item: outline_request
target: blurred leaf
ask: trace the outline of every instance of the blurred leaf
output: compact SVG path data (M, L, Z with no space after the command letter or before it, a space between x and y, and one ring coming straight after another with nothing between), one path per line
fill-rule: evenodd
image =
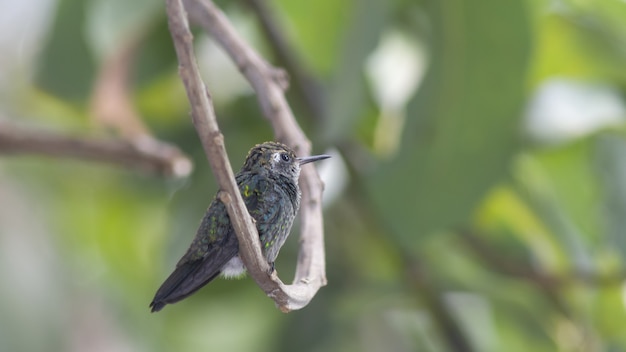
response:
M603 202L600 209L605 225L603 233L605 237L603 244L612 249L618 251L621 255L622 263L626 263L626 236L624 236L626 224L626 141L621 137L612 135L604 135L599 138L597 145L597 160L596 167L599 180L598 184L602 186Z
M27 117L31 120L51 128L68 129L78 131L82 134L88 126L85 110L78 106L47 92L37 88L33 87L29 91L24 93L17 102L20 108L20 115Z
M547 148L535 151L533 155L536 161L541 165L541 169L550 185L551 189L563 210L580 231L586 241L597 241L601 230L601 221L598 207L600 204L599 189L596 185L597 179L593 169L593 161L595 144L592 139L587 138L554 148ZM585 188L580 185L587 185Z
M500 186L491 191L478 211L476 218L478 228L486 235L491 237L484 239L492 243L497 243L499 250L503 250L503 242L520 251L531 251L533 260L542 270L553 271L560 271L567 267L567 259L560 248L560 243L554 239L551 233L532 210L511 187ZM525 245L521 248L516 240L514 236ZM524 262L528 262L527 253L524 253ZM506 255L512 255L508 251Z
M493 0L470 4L462 1L431 2L427 12L433 18L433 30L431 67L417 96L410 104L400 152L393 161L382 165L369 179L368 186L377 208L395 235L406 243L416 243L416 239L438 229L458 224L467 218L476 204L490 187L504 176L511 157L519 149L518 129L524 95L523 85L529 48L528 30L523 0L504 2Z
M58 4L57 14L49 36L39 60L40 64L37 74L36 81L43 89L67 99L79 102L88 98L94 74L94 66L93 59L86 43L84 34L85 24L85 12L87 1L79 0L61 0Z
M311 67L317 72L325 75L333 71L337 58L337 50L340 46L343 38L339 33L343 32L350 17L358 7L353 1L320 0L312 2L303 1L277 0L275 3L280 13L285 15L281 18L286 34L290 36L289 40L301 53L307 67Z
M572 78L584 78L626 82L626 74L623 69L623 62L626 57L626 53L624 49L626 42L626 7L623 2L608 0L599 0L594 2L574 1L564 1L561 5L546 9L544 1L536 2L536 16L537 28L535 32L537 39L533 68L530 77L531 85L536 85L546 78L553 76L566 76Z
M143 41L134 66L137 85L141 86L159 79L165 74L177 72L177 61L172 39L167 24L166 18L160 14L157 19L156 23L151 24L149 33Z
M152 125L162 126L170 130L175 127L183 128L188 126L187 114L190 108L184 87L176 70L172 69L169 73L153 76L150 83L146 85L136 93L136 104L143 117Z
M626 345L626 336L623 332L626 328L626 310L614 308L623 306L623 288L619 285L601 288L594 297L593 303L589 308L593 314L593 321L591 324L603 332L609 338L619 342L621 347ZM616 351L621 350L618 348L614 348L610 351Z
M587 236L582 235L581 230L563 208L559 199L554 191L554 187L541 166L536 160L529 156L522 156L518 161L515 168L516 186L517 192L555 237L563 250L567 255L576 272L590 272L593 268L593 263L588 246Z
M221 297L203 297L199 295L195 297L196 304L186 301L176 306L177 310L163 311L165 317L163 334L169 338L164 339L165 346L158 346L164 351L170 351L183 349L190 351L211 350L246 351L274 351L273 347L274 331L278 330L277 323L282 314L276 310L272 304L259 304L270 300L258 294L258 290L237 291L231 289ZM230 286L237 281L230 280L225 282ZM249 286L255 285L249 282Z
M134 40L142 36L158 21L164 22L164 3L159 0L135 0L131 2L124 0L89 0L87 10L86 26L84 30L89 46L97 58L101 59L109 55L121 46L126 40ZM176 55L173 53L162 53L168 58ZM164 38L171 42L168 32Z
M328 116L323 127L323 135L327 141L336 141L342 138L351 131L363 112L363 108L367 101L364 73L364 65L366 59L376 47L380 39L381 34L388 22L392 7L393 1L363 0L354 10L341 50L339 60L336 66L330 91L328 95Z

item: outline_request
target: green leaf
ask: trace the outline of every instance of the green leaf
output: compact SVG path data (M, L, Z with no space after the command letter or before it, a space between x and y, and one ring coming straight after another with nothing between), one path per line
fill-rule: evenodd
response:
M626 227L626 219L624 215L626 211L626 143L623 138L613 135L606 135L598 138L597 149L597 157L596 170L602 190L602 205L601 209L605 227L603 242L611 248L613 248L621 254L622 262L626 262L626 236L624 236L624 230Z
M307 67L312 67L314 71L326 74L332 70L336 61L337 49L340 45L343 38L336 33L341 33L351 15L354 11L355 4L350 1L320 0L311 2L305 1L277 0L275 4L278 15L285 15L279 17L284 32L289 36L289 40L302 54L301 56L305 61ZM384 4L384 1L377 1Z
M515 166L516 186L517 192L554 236L573 267L579 272L590 272L593 268L593 262L582 231L569 215L562 205L553 185L547 176L541 164L531 157L522 156Z
M391 161L383 164L368 179L369 191L381 215L396 236L404 241L415 243L415 239L434 231L459 224L470 216L473 208L489 188L503 178L512 157L519 148L519 128L524 92L524 84L529 48L529 30L523 1L492 1L468 2L456 0L429 3L428 16L432 18L433 34L431 46L431 65L420 90L409 106L399 154Z
M599 214L600 198L597 175L594 173L592 161L595 155L595 139L586 138L555 148L548 148L533 153L548 181L555 198L562 210L583 236L582 240L593 241L597 240L602 228Z
M45 44L40 60L40 65L36 79L37 83L45 90L69 100L81 101L87 98L91 89L94 72L94 63L85 41L84 30L86 1L80 0L63 0L59 2L57 12L50 36Z
M361 2L355 7L350 26L347 31L340 54L339 61L335 68L334 77L328 97L328 117L324 122L323 130L327 140L332 141L339 140L351 130L362 114L367 102L366 87L363 68L367 58L374 50L379 41L382 32L387 24L391 9L392 1L366 0Z

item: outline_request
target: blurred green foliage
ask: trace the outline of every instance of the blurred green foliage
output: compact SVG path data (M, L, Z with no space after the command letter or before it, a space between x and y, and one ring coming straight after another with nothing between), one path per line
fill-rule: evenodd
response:
M626 3L618 0L406 1L268 1L299 65L319 83L323 116L314 118L293 86L289 92L294 110L317 151L336 150L335 164L321 165L333 171L345 162L347 180L324 207L328 283L304 310L281 314L251 280L217 280L189 299L151 315L147 303L186 248L217 188L189 118L185 92L180 82L162 1L60 0L47 7L32 67L0 79L2 112L30 124L86 136L107 134L92 125L89 107L93 83L103 62L131 37L138 40L130 85L134 104L156 137L179 146L194 160L195 172L185 180L169 180L92 163L35 157L1 157L0 168L0 351L185 351L190 350L283 351L626 351L626 147L623 107L614 125L586 129L554 140L539 140L528 131L529 108L541 86L555 79L604 85L615 91L622 108L626 89ZM198 57L210 89L226 85L215 72L232 72L232 94L214 102L233 166L238 168L250 146L272 138L271 131L248 87L236 84L238 74L210 49L207 35L195 29ZM245 37L277 66L283 66L246 1L218 3ZM399 80L386 83L368 76L374 52L384 55L400 76L416 69L414 90L406 90L407 99L388 103L380 93L401 85ZM298 250L295 232L275 264L284 281L291 277ZM400 54L384 44L393 36L420 57L402 71ZM333 172L326 180L327 191L343 181ZM564 131L580 122L567 115ZM29 0L24 6L38 8L42 1Z

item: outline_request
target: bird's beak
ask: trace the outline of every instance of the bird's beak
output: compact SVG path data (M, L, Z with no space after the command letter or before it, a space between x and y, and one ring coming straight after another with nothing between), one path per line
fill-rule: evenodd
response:
M313 156L296 158L299 162L300 165L302 165L313 162L329 158L332 157L329 155L317 155Z

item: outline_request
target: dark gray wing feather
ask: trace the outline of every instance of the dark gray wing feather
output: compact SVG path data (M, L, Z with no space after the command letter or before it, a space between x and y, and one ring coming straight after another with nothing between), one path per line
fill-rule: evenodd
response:
M238 253L238 242L224 205L216 198L209 207L204 217L193 241L186 253L179 261L174 271L165 281L158 290L150 306L153 312L161 310L165 305L177 302L189 296L207 284L219 275L223 266ZM248 210L256 219L260 215L258 209L260 205L259 196L267 184L258 177L253 177L249 174L239 174L236 179Z
M214 247L204 258L179 263L174 271L165 281L159 289L150 305L153 313L159 311L167 304L173 304L191 295L218 276L223 265L236 255L238 251L238 243L234 236L230 237L235 239L224 248L218 248Z

